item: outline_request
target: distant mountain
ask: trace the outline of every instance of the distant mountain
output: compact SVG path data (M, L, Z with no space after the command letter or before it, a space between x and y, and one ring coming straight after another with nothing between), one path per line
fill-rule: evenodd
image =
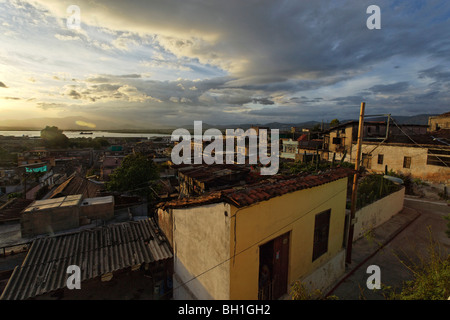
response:
M125 121L121 119L116 120L94 119L84 117L70 116L71 117L55 118L46 117L44 118L38 118L19 120L0 120L0 130L41 130L47 126L55 126L63 130L122 130L139 131L151 129L151 128L160 129L165 128L157 125L149 125L145 123L130 121Z
M225 125L216 125L216 126L203 123L203 129L214 127L219 129L232 128L241 128L245 130L253 126L258 126L267 127L270 129L278 129L281 131L289 131L291 127L302 128L306 128L310 129L317 125L323 126L324 130L325 129L329 128L329 123L325 122L313 121L305 121L307 122L295 123L284 123L274 122L262 124L247 124ZM421 115L407 116L390 116L399 124L408 124L427 125L429 116L430 117L438 114L419 114ZM379 121L388 119L385 117L379 117L375 118L368 118L365 120ZM358 119L342 119L339 123L344 123L350 121L358 121ZM189 126L185 127L189 128Z
M122 119L118 119L110 120L71 116L72 117L54 118L39 118L20 120L0 120L0 130L41 130L47 126L56 126L63 130L105 130L127 132L149 132L153 130L173 130L176 128L185 128L189 130L193 130L193 123L182 126L172 125L174 126L165 126L156 124L150 124L143 121L126 121ZM223 130L229 128L240 128L246 130L252 126L262 126L271 129L278 129L281 131L289 131L291 127L302 128L312 128L317 125L322 126L322 122L316 121L308 121L299 123L288 123L272 122L263 124L253 123L217 125L202 123L202 129L205 130L211 128L215 128ZM438 115L436 114L421 114L412 116L391 116L398 124L411 124L428 125L428 117ZM367 120L385 120L386 117L378 118L367 118ZM341 123L357 119L340 119ZM323 122L324 129L329 128L329 123Z
M428 125L428 121L429 117L439 115L437 114L419 114L421 115L409 116L392 116L397 123L402 124L411 124L424 125Z

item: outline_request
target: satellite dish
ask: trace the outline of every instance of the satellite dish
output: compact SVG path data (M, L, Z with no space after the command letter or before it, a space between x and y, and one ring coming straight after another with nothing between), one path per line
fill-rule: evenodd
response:
M405 182L402 179L395 177L387 175L384 175L383 178L391 181L397 184L402 184Z

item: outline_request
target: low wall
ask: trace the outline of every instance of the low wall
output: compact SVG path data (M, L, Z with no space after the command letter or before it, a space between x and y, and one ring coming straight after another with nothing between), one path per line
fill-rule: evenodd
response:
M390 219L391 217L400 212L403 208L405 189L403 186L399 191L393 193L366 206L355 212L356 221L354 225L354 235L353 240L355 241L365 235L365 233L378 226Z
M331 259L315 270L312 273L301 279L301 283L310 291L319 290L323 292L327 289L333 284L344 274L345 270L345 250L342 250Z

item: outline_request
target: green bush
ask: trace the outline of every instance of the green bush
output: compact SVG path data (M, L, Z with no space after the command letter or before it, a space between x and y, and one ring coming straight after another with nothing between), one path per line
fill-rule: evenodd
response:
M383 178L383 175L379 174L371 174L362 178L362 179L358 184L357 202L356 205L357 209L361 208L374 202L396 191L400 190L401 186L397 185L391 181Z
M322 291L318 289L314 290L308 290L304 285L304 284L299 281L296 281L292 286L290 290L290 293L292 300L338 300L338 297L333 295L331 296L325 296L325 295Z
M430 241L428 247L428 258L418 256L419 263L407 263L402 262L413 274L413 279L409 281L404 282L401 288L400 292L396 292L392 287L384 287L385 296L387 299L398 300L447 300L450 296L450 256L440 251L440 244L436 241L432 240L430 230Z
M15 192L8 194L8 199L17 198L21 198L23 195L23 193L21 192Z

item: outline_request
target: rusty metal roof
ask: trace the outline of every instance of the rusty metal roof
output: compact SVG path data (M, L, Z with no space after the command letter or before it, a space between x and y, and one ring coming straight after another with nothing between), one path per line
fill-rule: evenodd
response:
M33 202L33 200L20 198L14 198L9 200L6 204L0 206L0 221L16 220L20 218L22 210L23 210Z
M63 196L79 194L83 194L83 198L90 198L95 197L99 191L103 189L102 186L90 181L87 179L82 177L75 173L69 177L69 178L56 188L52 192L49 198L54 198L59 196Z
M66 271L69 265L78 265L81 270L81 281L96 278L108 273L138 265L167 259L173 257L172 250L166 239L153 220L147 219L104 226L63 235L39 238L34 241L22 265L15 268L1 296L0 300L24 300L65 287L69 275Z

